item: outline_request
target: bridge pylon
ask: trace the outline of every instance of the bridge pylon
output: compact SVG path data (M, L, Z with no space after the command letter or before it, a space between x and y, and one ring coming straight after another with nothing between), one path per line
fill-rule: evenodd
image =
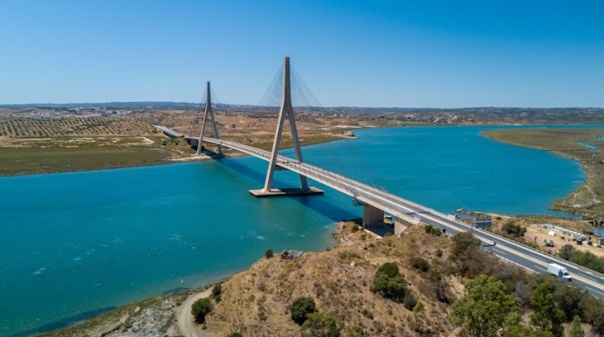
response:
M301 188L295 188L277 189L272 187L274 173L277 168L277 164L279 157L278 153L281 141L285 119L287 118L289 123L296 159L299 163L303 163L302 154L295 119L291 96L291 82L289 57L285 57L283 69L282 101L278 117L278 121L267 171L264 187L261 189L248 191L253 195L257 197L262 197L288 195L303 195L322 194L323 191L314 187L309 187L306 176L299 174Z
M211 102L211 96L210 83L211 82L207 81L206 92L206 99L204 112L201 131L200 132L199 140L196 153L198 156L203 148L203 139L205 131L206 123L209 116L211 121L215 137L215 138L219 139L218 129L216 124ZM218 153L216 154L222 157L223 155L221 145L217 144Z

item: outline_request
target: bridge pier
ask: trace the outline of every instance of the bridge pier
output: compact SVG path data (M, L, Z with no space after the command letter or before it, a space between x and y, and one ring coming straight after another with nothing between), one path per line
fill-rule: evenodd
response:
M374 225L384 225L384 211L378 208L367 203L364 203L363 208L363 227L368 227Z

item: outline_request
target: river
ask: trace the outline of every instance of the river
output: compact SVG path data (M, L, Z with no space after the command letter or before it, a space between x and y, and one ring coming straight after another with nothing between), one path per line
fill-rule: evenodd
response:
M263 186L266 163L254 158L240 158L145 167L0 178L0 336L22 336L61 327L123 304L171 291L204 285L247 268L270 248L277 252L287 248L318 252L335 244L330 234L338 220L360 216L361 209L353 205L351 198L320 185L326 192L323 196L255 199L246 191ZM480 131L494 127L450 126L366 129L354 131L358 138L304 148L305 159L387 188L390 192L446 213L461 208L514 215L553 213L547 209L552 201L565 196L582 183L584 176L578 163L554 156L546 152L498 143L480 136ZM297 182L291 174L277 173L277 183L285 186ZM334 154L345 154L335 160Z

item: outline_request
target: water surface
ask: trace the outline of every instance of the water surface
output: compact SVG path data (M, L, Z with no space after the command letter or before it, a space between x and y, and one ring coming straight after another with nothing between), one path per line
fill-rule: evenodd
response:
M200 286L245 269L267 250L298 249L306 251L318 251L334 244L330 234L338 220L362 215L360 209L353 206L351 198L320 185L326 195L309 197L255 199L246 190L262 187L267 164L251 157L213 161L135 168L0 178L0 336L24 335L61 326L119 305L177 289ZM548 208L553 200L565 196L577 187L584 179L578 163L554 156L546 152L497 143L479 136L484 127L416 127L355 130L359 138L304 148L305 159L376 185L383 186L391 192L449 214L458 208L516 215L549 213ZM278 173L277 185L288 186L297 182L295 175Z

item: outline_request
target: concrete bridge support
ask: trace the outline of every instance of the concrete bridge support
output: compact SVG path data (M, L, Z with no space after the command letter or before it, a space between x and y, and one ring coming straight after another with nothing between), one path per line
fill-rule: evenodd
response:
M396 218L394 220L394 235L398 235L405 230L408 226L412 225L416 225L420 223L420 221L419 217L415 216L414 213L408 213L406 214L397 214Z
M363 227L380 224L384 225L384 211L369 204L364 203L363 216Z

